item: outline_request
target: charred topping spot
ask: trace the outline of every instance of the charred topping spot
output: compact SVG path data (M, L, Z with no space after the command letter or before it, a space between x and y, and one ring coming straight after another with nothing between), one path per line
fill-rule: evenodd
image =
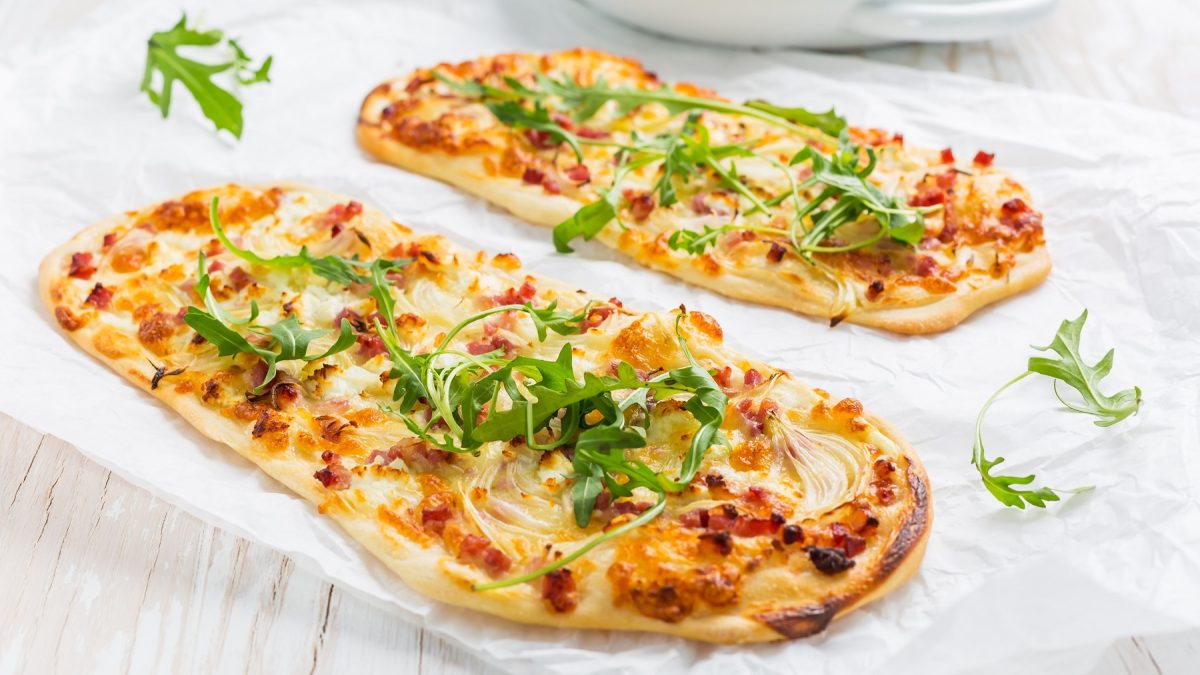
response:
M782 540L784 544L789 545L805 540L802 528L800 526L793 524L787 524L782 529Z
M810 560L818 570L827 575L834 575L845 571L855 566L855 561L848 558L843 550L839 548L816 546L810 546L805 549L809 556Z
M151 390L156 389L163 378L169 376L175 376L181 374L186 370L186 366L167 372L165 366L157 366L152 361L148 361L154 370L155 371L151 379Z
M732 542L732 535L727 531L714 532L708 531L700 534L699 537L701 541L707 542L712 544L720 555L725 556L729 555L733 551Z

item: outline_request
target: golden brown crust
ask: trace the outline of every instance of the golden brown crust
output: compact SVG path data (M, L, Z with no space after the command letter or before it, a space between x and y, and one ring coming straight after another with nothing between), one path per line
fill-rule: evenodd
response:
M1037 286L1051 272L1050 258L1038 234L1031 247L1008 252L1002 274L969 274L966 278L925 285L934 290L924 291L919 278L904 279L906 288L890 289L880 298L869 292L846 310L847 287L830 282L829 271L790 260L773 266L762 256L763 242L752 256L736 256L737 262L722 264L706 254L687 261L665 249L664 237L645 237L634 228L619 234L609 226L596 239L627 254L644 265L731 297L785 308L800 313L879 328L905 334L935 333L951 328L982 307ZM447 182L499 206L532 223L550 228L566 220L581 207L580 197L548 193L539 186L526 184L518 168L505 169L514 147L512 138L476 123L455 126L443 119L425 126L429 133L419 138L397 133L396 119L410 128L417 118L407 116L419 101L418 94L402 93L429 71L422 70L410 78L397 78L377 87L364 99L356 127L358 142L369 154L388 163ZM519 54L484 58L455 65L443 64L437 68L458 77L473 77L490 72L490 68L512 68L515 64L540 58L542 63L589 63L581 72L613 66L636 69L628 76L639 82L648 77L638 63L591 50L575 50L542 56ZM1000 203L979 202L979 195L994 190L997 201L1002 194L1028 199L1019 185L988 168L978 168L983 176L972 206L971 218L989 220ZM849 281L853 277L846 268L831 272ZM961 191L975 193L977 187L972 178ZM863 278L852 283L865 286L871 280ZM949 265L947 273L962 273Z
M613 605L611 588L603 573L583 576L580 600L572 612L556 612L543 603L536 586L524 585L483 593L473 592L467 579L473 578L438 545L416 538L391 535L374 510L361 510L313 480L312 467L293 446L260 442L247 432L247 422L219 413L195 387L169 386L166 381L153 388L146 359L159 359L145 344L129 339L114 349L112 339L96 339L106 328L84 312L77 312L81 324L75 327L63 326L64 333L85 351L174 409L205 435L227 445L330 516L414 589L438 600L527 623L568 627L653 631L713 642L757 642L811 634L832 620L890 591L912 575L920 562L932 518L927 479L915 452L900 436L874 417L863 418L885 439L895 444L897 460L903 463L906 486L902 508L884 524L890 528L886 541L862 556L856 571L835 577L803 576L775 568L771 584L747 587L734 611L697 614L671 624L647 616L626 605ZM72 252L99 250L105 233L132 224L128 215L101 221L50 252L39 267L39 293L52 315L69 300L66 271ZM367 208L364 227L386 228L388 222L379 213ZM612 549L599 549L591 556L598 567L612 558ZM283 189L336 198L319 190L286 184ZM708 352L736 358L717 343L705 347ZM840 405L833 410L848 410L850 415L860 408ZM714 331L713 324L701 323L700 330ZM554 288L547 280L536 280L540 286Z

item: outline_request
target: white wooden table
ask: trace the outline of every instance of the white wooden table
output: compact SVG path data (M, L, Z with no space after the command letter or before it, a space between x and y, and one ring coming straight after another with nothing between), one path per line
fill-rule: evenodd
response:
M0 614L0 673L153 672L423 673L488 673L494 670L475 657L296 568L287 557L203 523L89 462L70 446L0 414L0 595L6 607ZM987 43L896 47L863 53L864 57L931 70L946 70L1028 86L1124 102L1200 118L1200 3L1190 0L1064 0L1057 12L1025 35ZM1200 665L1200 632L1125 640L1112 644L1096 672L1102 674L1196 673ZM87 13L97 0L63 0L56 4L0 0L0 41L63 24Z

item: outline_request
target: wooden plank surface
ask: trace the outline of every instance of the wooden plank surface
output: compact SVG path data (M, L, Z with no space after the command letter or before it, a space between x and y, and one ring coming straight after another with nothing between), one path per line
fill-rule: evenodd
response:
M0 449L6 470L0 473L1 534L0 594L8 603L0 618L0 673L156 672L421 673L489 673L495 670L471 655L298 569L284 556L207 525L153 497L83 458L70 446L0 414ZM1026 34L986 43L893 47L859 54L868 58L931 70L946 70L1043 89L1130 103L1200 118L1200 3L1190 0L1064 0L1056 13ZM1099 675L1194 674L1200 661L1200 633L1125 639L1110 648L1096 671ZM0 15L11 30L24 15L27 30L41 30L79 16L95 5L94 0L64 0L54 12L46 4L0 0Z

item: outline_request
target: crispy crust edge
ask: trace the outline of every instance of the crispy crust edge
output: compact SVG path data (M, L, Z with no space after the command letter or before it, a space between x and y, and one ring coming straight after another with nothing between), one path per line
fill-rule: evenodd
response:
M386 137L379 131L378 114L391 91L404 85L401 78L377 85L363 101L356 124L356 137L360 146L375 159L445 182L507 210L519 218L543 227L553 227L571 216L581 205L565 196L545 195L535 186L528 186L513 178L480 176L464 164L474 154L452 155L438 151L422 152ZM1004 278L987 280L976 288L959 287L956 292L923 305L861 308L843 319L847 322L903 334L916 335L937 333L953 328L979 309L1036 287L1049 275L1053 263L1044 245L1027 254L1019 254L1017 263ZM668 273L693 284L736 299L779 307L812 316L830 318L831 296L804 296L782 283L773 286L728 274L712 276L690 265L666 267L613 244L642 264Z
M868 415L869 422L898 444L908 462L907 477L912 493L926 497L909 502L898 532L882 556L872 557L873 573L865 582L866 591L855 590L819 603L761 611L754 615L718 614L695 617L673 624L651 619L627 607L608 606L560 615L547 610L534 587L520 586L483 593L474 593L466 582L455 581L445 574L444 553L440 547L425 547L399 537L383 536L377 519L369 514L334 509L325 514L333 518L355 541L376 556L406 584L433 599L524 623L561 627L655 632L714 643L748 643L800 638L822 631L832 620L891 592L914 574L921 561L933 518L926 472L912 446L883 421ZM204 436L226 445L302 498L317 506L327 502L328 493L317 488L307 470L281 456L256 450L240 425L216 413L194 398L164 386L151 391L149 378L142 373L141 355L114 359L99 352L92 343L87 325L69 333L54 320L53 284L63 276L59 268L66 255L101 238L105 232L129 218L125 214L99 221L48 252L39 265L37 291L48 311L47 319L73 344L174 410ZM332 192L295 183L281 182L272 185L342 198ZM241 186L253 190L270 186ZM609 593L597 601L608 602ZM370 206L367 212L381 213Z

